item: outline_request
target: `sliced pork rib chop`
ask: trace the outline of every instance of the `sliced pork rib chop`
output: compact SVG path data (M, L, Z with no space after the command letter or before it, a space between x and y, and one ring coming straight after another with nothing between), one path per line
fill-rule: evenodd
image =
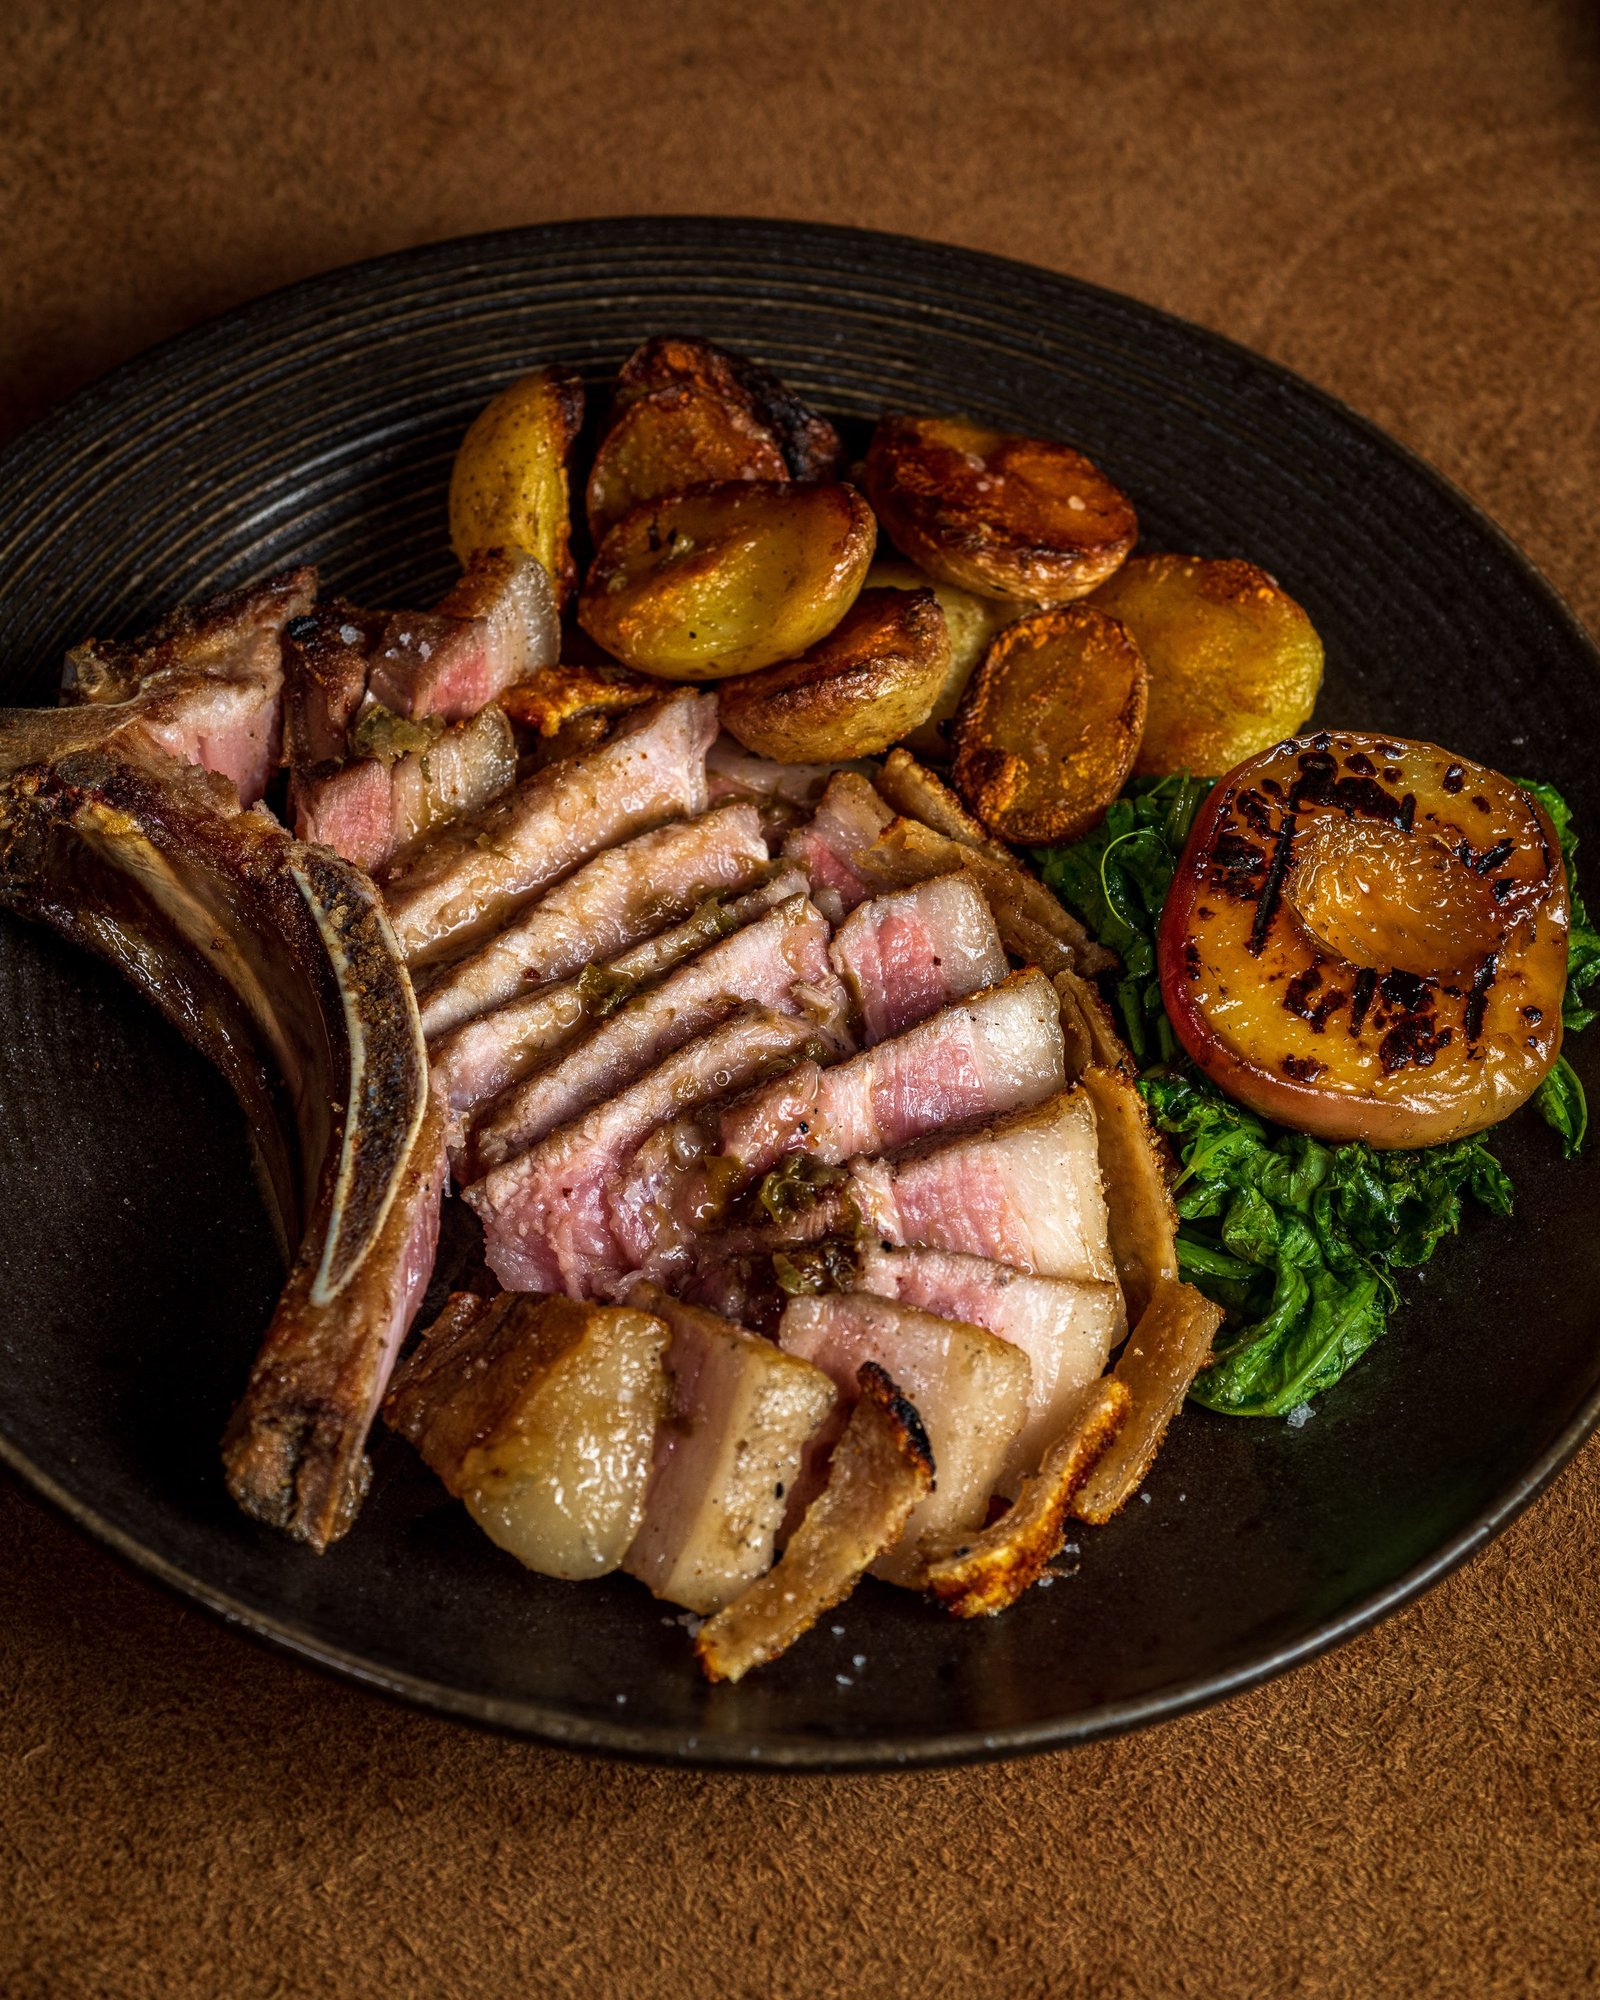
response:
M126 731L113 731L112 748L69 752L46 764L10 764L16 742L0 735L0 901L108 957L225 1073L245 1108L264 1159L285 1241L300 1247L224 1448L229 1487L244 1509L321 1549L348 1527L366 1482L366 1432L432 1264L442 1180L442 1124L428 1106L426 1058L410 987L370 882L345 862L292 839L264 810L240 811L231 784L135 744Z
M855 1284L860 1290L981 1327L1022 1350L1031 1364L1031 1385L1026 1417L1011 1443L1001 1473L1001 1490L1014 1494L1023 1478L1037 1470L1049 1448L1072 1421L1084 1390L1103 1372L1112 1347L1127 1329L1122 1297L1115 1283L1040 1278L985 1259L937 1249L894 1249L868 1243L859 1251Z
M834 1386L821 1371L712 1313L687 1305L648 1284L633 1287L627 1304L663 1319L672 1331L665 1362L672 1386L670 1409L658 1432L643 1521L622 1565L661 1598L703 1615L716 1611L770 1567L789 1489L797 1477L804 1447L835 1406Z
M1036 1108L1007 1117L981 1131L920 1146L898 1159L858 1160L851 1169L851 1188L865 1227L887 1244L961 1251L1047 1277L1115 1283L1116 1273L1109 1246L1107 1209L1098 1162L1094 1111L1084 1091L1075 1088Z
M750 1085L809 1054L815 1056L843 1027L749 1006L677 1050L616 1095L497 1168L463 1192L484 1225L488 1264L503 1285L515 1290L566 1291L577 1297L609 1297L627 1277L631 1266L612 1229L606 1201L610 1184L650 1131L680 1111Z
M445 1105L452 1149L462 1145L468 1126L481 1110L624 1003L693 955L805 891L805 875L797 868L778 868L770 880L739 895L707 898L683 921L640 942L602 964L587 965L577 977L547 985L456 1027L429 1045L434 1084Z
M425 983L420 1002L424 1033L430 1040L535 988L568 978L589 965L605 962L695 909L704 899L753 886L770 865L756 809L735 803L640 834L598 854L539 897L481 947Z
M533 555L513 550L481 551L434 612L393 612L382 618L369 663L367 690L374 699L396 714L410 718L434 716L447 720L469 719L505 690L558 658L560 634L554 593L544 568Z
M56 717L44 711L7 711L0 715L10 758L31 760L108 741L113 719L158 749L229 779L246 806L260 798L278 758L283 670L282 637L285 627L308 609L316 590L316 570L300 567L251 586L181 609L133 643L86 640L67 654L62 691L68 712Z
M602 849L667 820L700 813L705 807L705 753L716 727L715 698L685 690L623 717L612 736L595 750L545 766L520 783L508 796L444 828L385 876L385 898L407 965L420 965L475 941L504 922L523 903Z
M875 1567L891 1581L907 1581L914 1572L920 1543L982 1525L1012 1440L1025 1418L1029 1395L1029 1363L1022 1351L975 1325L945 1319L895 1301L860 1293L791 1300L779 1325L778 1345L820 1367L833 1381L847 1408L862 1365L871 1362L886 1370L914 1404L925 1426L937 1471L935 1488L915 1509L898 1544ZM801 1487L802 1502L822 1483L821 1459L833 1441L826 1429L812 1445Z
M895 817L864 776L844 770L830 778L812 820L790 832L783 845L783 855L805 867L812 881L813 895L834 922L878 888L894 886L893 880L863 872L858 866L858 857L873 845Z
M798 1155L835 1167L860 1154L884 1153L958 1124L994 1117L1041 1102L1064 1088L1062 1045L1053 989L1041 973L1017 975L830 1069L807 1061L760 1089L707 1114L686 1116L651 1136L612 1197L616 1227L644 1269L662 1273L693 1261L689 1246L696 1233L714 1225L736 1195L787 1156Z
M1006 976L1007 961L993 917L980 891L966 874L951 874L861 902L842 923L832 948L833 962L861 1015L863 1042L869 1044L897 1034L945 1005L998 982Z
M613 1013L547 1066L514 1087L479 1125L473 1150L484 1167L500 1164L625 1086L660 1059L745 1004L832 1020L843 1012L843 994L827 963L828 924L806 895L798 895L703 950Z
M369 872L377 871L442 824L488 803L510 787L518 772L515 734L503 710L489 705L473 719L445 727L425 750L411 751L394 758L364 757L350 759L322 776L296 776L291 785L290 801L297 838L326 845Z

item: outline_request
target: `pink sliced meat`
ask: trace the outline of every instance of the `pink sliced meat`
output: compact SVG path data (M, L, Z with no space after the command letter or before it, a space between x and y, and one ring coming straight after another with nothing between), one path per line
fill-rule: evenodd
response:
M559 657L559 620L550 580L536 557L520 551L496 550L480 553L435 611L390 613L382 622L369 662L367 688L374 698L395 713L412 718L432 715L455 721L471 717L511 685Z
M428 983L419 1003L424 1031L430 1042L454 1027L544 985L569 978L586 966L607 961L694 910L703 899L753 887L770 864L757 812L750 804L733 804L641 834L595 856L531 904L485 944Z
M476 1140L476 1156L484 1166L498 1165L625 1086L667 1054L744 1005L762 1005L775 1011L835 1018L843 1008L843 992L827 963L828 924L807 896L800 895L703 950L601 1023L558 1059L517 1086L481 1125Z
M925 1539L983 1525L1010 1447L1028 1412L1030 1365L1021 1350L977 1326L943 1318L893 1300L860 1293L794 1299L785 1310L778 1332L779 1346L824 1370L841 1395L839 1412L809 1448L807 1468L797 1485L796 1513L822 1485L822 1460L854 1399L860 1368L869 1361L888 1371L923 1419L936 1468L934 1490L915 1509L895 1549L875 1567L878 1574L905 1582L914 1568L917 1548Z
M348 731L366 697L369 655L380 631L380 617L335 599L312 608L285 627L283 651L285 676L283 760L298 775L341 764L346 756Z
M409 752L388 763L376 758L356 758L323 776L295 777L290 786L296 837L328 845L348 860L373 872L448 820L484 805L509 788L516 775L517 756L514 733L503 711L491 705L469 721L446 727L426 751Z
M316 589L316 571L302 567L177 611L132 643L86 640L68 653L63 674L63 702L104 711L92 724L96 741L103 741L108 713L119 713L144 740L182 762L196 764L231 781L244 806L260 800L279 755L284 677L283 634L309 610Z
M830 779L812 820L791 832L784 842L783 855L804 865L812 881L813 894L833 922L883 884L857 866L858 857L875 842L896 817L863 775L843 770Z
M836 1164L860 1154L888 1152L957 1124L998 1116L1041 1102L1064 1089L1064 1052L1055 992L1043 973L1019 973L826 1071L807 1066L723 1110L718 1120L718 1151L738 1160L746 1177L763 1173L787 1153L799 1151Z
M717 727L715 698L686 690L625 716L604 745L537 770L503 799L451 823L385 875L385 897L403 956L411 966L472 943L503 923L516 909L600 850L660 823L705 810L705 752Z
M789 1490L797 1478L805 1445L834 1408L835 1390L822 1371L710 1312L683 1303L650 1285L639 1285L629 1293L628 1304L665 1320L671 1335L665 1358L672 1398L668 1419L658 1427L644 1519L622 1565L662 1599L701 1614L713 1613L770 1568Z
M610 1182L651 1130L682 1109L747 1086L779 1066L813 1053L827 1026L758 1007L747 1007L676 1051L621 1092L502 1165L463 1192L483 1224L489 1266L507 1289L566 1292L577 1297L613 1297L629 1273L629 1262L611 1229L606 1198Z
M968 875L952 873L865 900L844 920L833 946L833 961L860 1011L864 1041L870 1044L905 1029L944 1005L1004 979L1008 962L988 903Z
M1103 1373L1113 1345L1127 1329L1120 1288L1112 1283L1041 1278L981 1258L935 1249L892 1249L868 1243L858 1255L858 1289L952 1319L976 1324L1025 1352L1031 1365L1031 1385L1027 1414L1010 1447L1002 1474L1002 1489L1012 1493L1022 1478L1037 1470L1047 1449L1068 1426L1083 1390Z
M1073 1089L1034 1109L1012 1115L979 1132L918 1147L901 1159L858 1160L851 1169L852 1191L866 1227L887 1244L955 1250L1001 1262L1040 1276L1114 1283L1092 1104L1081 1089Z
M488 1104L571 1042L635 991L640 991L706 946L804 891L804 876L798 868L779 869L769 881L738 896L706 899L686 920L635 945L602 965L588 966L578 977L546 985L451 1030L429 1047L434 1085L446 1105L453 1146L459 1145L466 1127Z

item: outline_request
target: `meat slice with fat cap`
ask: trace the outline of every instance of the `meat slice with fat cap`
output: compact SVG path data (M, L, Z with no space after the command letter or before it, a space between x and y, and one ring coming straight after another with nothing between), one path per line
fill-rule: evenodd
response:
M443 1172L441 1118L429 1108L426 1058L411 990L371 883L327 851L295 842L265 810L240 811L232 785L152 750L110 720L110 747L68 751L44 763L25 761L29 732L0 729L0 901L108 957L223 1071L251 1121L284 1242L299 1249L223 1449L230 1491L246 1510L320 1549L347 1529L367 1483L366 1434L432 1264Z
M535 988L567 978L589 965L604 962L690 913L706 898L756 885L770 864L755 807L735 803L640 834L596 855L533 902L482 946L424 984L420 1002L423 1031L430 1040Z
M474 1154L485 1167L498 1165L624 1087L661 1058L746 1004L833 1020L843 1011L843 993L828 964L828 924L807 896L799 895L705 948L616 1011L549 1064L514 1087L481 1123L475 1135Z
M623 1003L700 950L748 924L786 900L805 893L805 877L798 868L778 868L770 880L739 895L707 898L684 920L644 940L602 964L588 965L577 977L541 987L449 1031L429 1046L435 1087L444 1102L453 1150L462 1144L471 1121L487 1105Z
M503 711L492 705L471 720L445 727L426 749L408 752L390 760L374 757L352 758L323 776L294 777L290 799L297 838L321 843L372 873L448 821L484 805L508 789L517 776L516 736Z
M891 1373L924 1422L938 1474L935 1489L914 1509L898 1545L877 1562L876 1572L891 1581L907 1581L915 1570L920 1544L955 1532L982 1527L1010 1445L1027 1414L1030 1370L1025 1354L976 1325L947 1319L865 1292L792 1299L777 1330L779 1346L823 1369L848 1399L864 1363L873 1363ZM809 1451L813 1468L833 1442L826 1430Z
M131 643L85 640L67 654L63 677L64 714L30 710L0 711L0 725L13 758L46 758L73 748L109 746L113 728L125 728L156 749L229 779L247 807L260 799L279 756L284 628L307 611L316 591L316 570L305 566L179 610Z
M538 1573L573 1581L596 1577L618 1568L643 1519L655 1438L666 1407L668 1386L662 1360L669 1336L667 1324L648 1312L506 1293L488 1301L457 1293L401 1368L384 1406L388 1423L408 1439L493 1541Z
M822 1022L748 1006L674 1052L619 1093L496 1168L463 1192L484 1225L487 1260L501 1283L515 1290L566 1291L581 1297L612 1296L631 1266L613 1231L606 1200L610 1184L650 1131L678 1112L745 1087L820 1048L842 1032L842 1021Z
M833 962L860 1013L863 1042L872 1043L897 1034L944 1006L1005 978L1007 958L988 905L970 877L957 872L860 902L840 926L832 947Z
M718 1610L770 1567L789 1489L798 1475L804 1446L834 1408L834 1385L822 1371L721 1318L643 1283L630 1290L628 1304L662 1319L672 1331L665 1358L671 1387L669 1408L655 1438L654 1462L641 1525L622 1566L664 1600L704 1615Z
M831 1457L826 1487L807 1510L775 1566L715 1614L696 1635L696 1652L707 1679L736 1681L753 1668L781 1654L847 1595L876 1559L899 1540L913 1511L933 1485L934 1461L921 1417L884 1369L869 1363L858 1374L855 1406Z
M851 1189L865 1227L888 1244L962 1251L1047 1277L1115 1283L1116 1274L1109 1247L1107 1210L1097 1158L1095 1115L1088 1097L1076 1087L1038 1107L1001 1120L983 1130L919 1146L901 1158L856 1161L851 1170Z
M716 727L715 698L685 690L623 717L609 740L589 752L547 765L524 780L507 796L448 825L386 874L383 892L406 963L416 965L478 940L535 895L597 852L663 821L702 812L705 804L704 754Z
M1031 1381L1027 1413L1008 1450L1000 1481L1000 1490L1015 1494L1023 1478L1037 1470L1051 1444L1066 1430L1086 1388L1104 1372L1111 1349L1127 1329L1122 1297L1115 1283L1043 1278L963 1253L931 1249L895 1249L867 1243L858 1253L855 1283L859 1289L953 1319L976 1324L1020 1349L1030 1361Z

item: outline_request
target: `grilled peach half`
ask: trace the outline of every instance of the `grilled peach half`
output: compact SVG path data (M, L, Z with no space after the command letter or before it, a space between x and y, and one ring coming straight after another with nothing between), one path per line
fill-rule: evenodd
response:
M451 542L464 567L479 550L514 547L535 555L548 572L559 603L564 604L577 583L577 571L570 552L569 464L583 418L584 394L581 379L568 367L547 365L514 381L483 409L468 430L453 464L448 501Z
M860 494L846 484L736 482L711 485L638 506L614 526L600 546L579 599L579 623L607 652L630 667L677 681L708 681L748 672L800 655L832 631L856 599L871 561L876 535L874 517Z
M1499 1122L1531 1095L1559 1054L1569 923L1568 887L1555 835L1538 805L1512 781L1431 744L1364 734L1327 732L1283 742L1247 761L1217 785L1196 820L1164 909L1158 951L1163 1000L1180 1041L1199 1067L1228 1094L1264 1116L1329 1141L1364 1140L1379 1148L1417 1147L1468 1135Z
M937 581L994 598L1044 605L1076 600L1103 583L1120 565L1136 541L1137 521L1130 501L1086 457L1064 444L1010 435L959 419L888 414L876 426L866 463L865 486L885 531L898 549Z

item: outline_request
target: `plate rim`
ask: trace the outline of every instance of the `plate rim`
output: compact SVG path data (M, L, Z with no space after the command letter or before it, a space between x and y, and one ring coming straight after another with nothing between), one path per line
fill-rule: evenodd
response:
M316 1637L288 1619L247 1604L149 1547L33 1462L0 1428L0 1469L132 1570L226 1626L318 1671L418 1710L558 1749L663 1765L744 1772L849 1773L994 1762L1069 1748L1196 1712L1293 1670L1369 1629L1426 1592L1508 1528L1553 1482L1600 1425L1599 1384L1538 1455L1464 1526L1400 1575L1293 1639L1247 1662L1048 1720L981 1730L956 1729L910 1739L729 1735L625 1724L527 1699L501 1699L377 1664ZM1600 668L1600 646L1556 585L1478 502L1425 457L1331 392L1286 365L1214 329L1126 293L1038 264L941 240L798 218L678 213L567 219L438 238L331 267L226 307L128 357L48 408L0 447L0 485L55 434L190 346L331 286L354 287L380 273L400 274L436 255L494 252L564 241L598 250L684 232L884 246L1025 276L1169 328L1314 402L1385 456L1402 461L1469 519Z

